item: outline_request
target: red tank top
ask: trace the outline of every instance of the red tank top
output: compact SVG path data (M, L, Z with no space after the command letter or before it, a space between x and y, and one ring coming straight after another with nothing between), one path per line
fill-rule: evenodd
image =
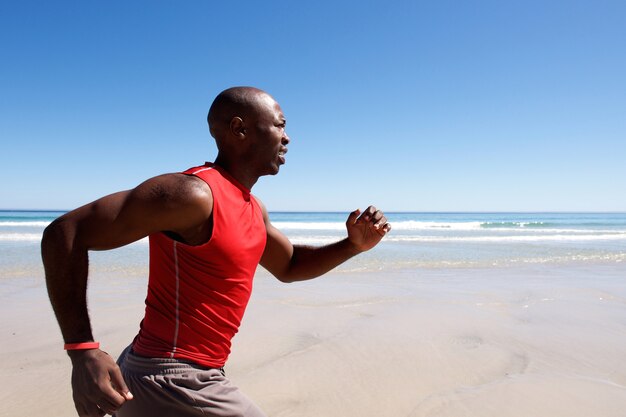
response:
M207 162L205 165L187 170L185 174L197 176L206 182L211 189L213 197L213 225L212 236L207 243L197 246L192 246L173 240L161 232L149 235L150 249L150 265L148 291L144 318L132 348L137 354L148 357L173 358L188 360L207 367L222 367L229 356L232 339L238 330L251 293L253 277L265 247L266 231L260 206L250 192L220 167Z

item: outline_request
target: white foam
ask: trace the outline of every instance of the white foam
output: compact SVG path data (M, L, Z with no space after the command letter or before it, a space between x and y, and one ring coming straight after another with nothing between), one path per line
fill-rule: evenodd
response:
M453 242L470 243L505 243L509 242L513 243L518 242L561 242L608 241L626 241L626 232L622 233L587 235L569 235L565 234L543 235L518 235L496 236L420 236L414 235L410 236L394 235L393 232L385 237L384 241L389 242L440 243ZM318 235L316 236L290 235L289 239L294 244L324 245L335 242L341 238L340 236L326 236Z
M49 225L51 223L48 221L25 221L21 222L13 221L1 221L0 223L0 227L45 227Z
M416 221L402 221L400 222L389 222L392 224L392 228L396 230L438 230L442 229L447 230L480 230L482 222L438 222Z
M40 242L42 238L42 233L4 233L0 235L0 241L7 242ZM148 236L135 242L130 243L133 244L144 244L144 245L149 243Z
M41 241L42 235L41 233L9 233L5 234L0 234L0 241L30 241L37 242Z
M570 235L566 234L545 235L489 236L466 236L462 237L458 236L399 236L387 235L386 240L394 242L521 242L570 241L595 241L618 240L626 240L626 233L615 233L611 234Z
M516 227L507 226L495 227L493 225L486 227L484 222L442 222L420 221L389 221L394 231L420 231L424 230L439 231L481 231L487 233L500 233L505 232L513 234L524 234L528 233L545 234L560 234L564 233L575 234L607 234L607 229L588 229L562 228L552 227L548 228L536 227L526 227L526 224L536 224L532 222L526 223L521 223ZM280 230L298 230L345 231L346 227L344 222L289 222L277 221L272 224Z
M280 230L345 230L345 223L337 222L272 222L273 226Z
M562 234L566 233L573 234L598 234L623 233L620 231L613 231L605 229L587 229L557 228L525 228L521 227L517 228L504 228L491 227L487 228L481 228L481 231L486 233L495 232L504 232L520 234L530 234L528 233L537 234Z
M411 221L406 221L394 222L390 221L391 225L394 230L475 230L481 230L481 222L433 222ZM283 230L346 230L345 222L285 222L279 221L273 223L274 227Z
M290 243L298 245L327 245L336 242L340 239L335 236L299 236L295 237L290 237Z

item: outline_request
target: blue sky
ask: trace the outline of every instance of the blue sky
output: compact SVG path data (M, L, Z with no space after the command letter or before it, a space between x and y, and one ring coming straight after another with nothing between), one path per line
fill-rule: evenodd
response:
M277 177L263 177L253 190L271 210L351 210L371 203L390 211L626 211L626 3L619 1L437 1L259 2L167 1L49 1L3 2L0 8L0 208L69 209L115 191L129 188L154 175L182 170L215 158L215 148L204 118L214 96L231 85L255 85L271 93L283 105L292 141L286 163Z

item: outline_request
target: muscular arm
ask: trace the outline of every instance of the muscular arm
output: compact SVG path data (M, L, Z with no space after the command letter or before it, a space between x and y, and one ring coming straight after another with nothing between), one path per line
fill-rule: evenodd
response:
M318 247L299 245L292 245L288 238L271 224L267 211L263 208L267 234L266 248L261 261L261 265L283 282L289 282L300 281L315 278L329 271L352 257L373 247L382 239L391 228L383 214L371 205L365 212L355 211L350 214L346 223L348 237L338 242L329 245Z
M45 229L42 241L42 254L49 296L63 336L65 343L92 341L93 337L87 310L86 295L88 267L88 251L111 249L125 245L158 231L171 231L192 243L201 236L212 210L212 200L210 189L199 179L179 174L169 174L150 179L132 190L116 193L102 198L68 213L56 220ZM124 401L111 390L111 383L99 387L100 392L94 394L95 388L83 387L85 380L75 381L77 369L92 366L101 373L104 368L112 372L118 369L102 357L103 352L97 351L69 351L75 369L73 379L75 404L80 415L99 415L97 407L108 412L118 407ZM90 392L84 395L90 399L77 398L77 392L84 388ZM119 379L117 385L124 385ZM98 394L100 398L92 398Z
M42 253L49 295L66 343L80 342L92 339L86 308L85 293L87 282L88 250L102 250L116 248L138 240L156 231L170 231L193 238L194 230L202 227L210 215L212 208L212 200L208 187L203 188L198 179L180 174L171 174L150 179L132 190L112 194L65 214L46 228L42 241Z

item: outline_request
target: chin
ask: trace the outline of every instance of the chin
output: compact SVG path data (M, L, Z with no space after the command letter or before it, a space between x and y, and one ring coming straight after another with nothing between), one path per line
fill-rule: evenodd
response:
M272 166L270 171L271 171L269 175L275 175L279 173L281 166L280 164L277 164Z
M271 176L275 175L279 173L280 167L277 166L269 169L258 176L264 176L271 175Z

